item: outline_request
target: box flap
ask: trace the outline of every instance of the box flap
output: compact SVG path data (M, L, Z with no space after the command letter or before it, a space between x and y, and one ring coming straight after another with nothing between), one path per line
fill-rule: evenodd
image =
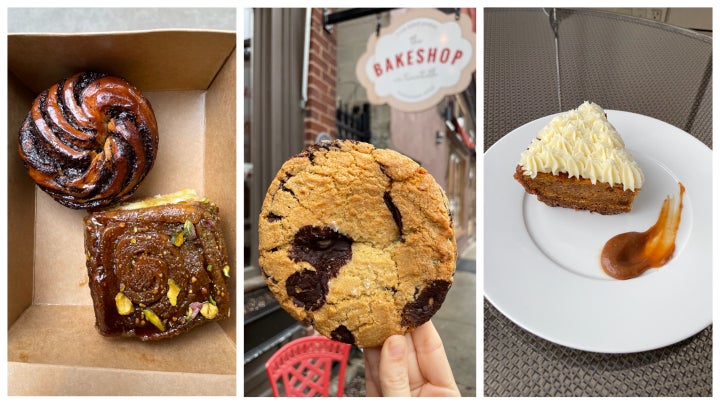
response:
M217 76L207 93L206 100L207 105L205 118L206 126L204 166L205 194L220 206L220 215L222 219L222 231L228 241L235 241L237 237L236 226L241 226L231 222L229 215L236 218L238 195L236 181L236 119L227 119L234 116L236 112L236 91L228 91L228 88L235 88L236 72L235 51ZM237 286L243 274L238 271L236 245L229 242L227 246L231 269L231 277L228 281L231 297L231 312L237 315ZM236 323L233 319L224 321L221 324L231 338L236 341Z
M91 34L8 34L8 69L15 75L33 92L40 93L62 78L84 70L93 70L123 77L143 91L170 90L207 89L223 64L235 47L236 37L235 32L215 31L190 31L166 30Z

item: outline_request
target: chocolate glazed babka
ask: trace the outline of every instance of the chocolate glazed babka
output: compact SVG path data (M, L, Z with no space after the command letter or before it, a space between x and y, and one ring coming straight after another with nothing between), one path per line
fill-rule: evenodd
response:
M82 72L55 84L36 98L20 130L18 150L28 172L41 189L65 206L76 209L99 209L124 200L131 196L152 167L157 153L158 145L158 131L154 112L149 102L138 89L123 79L93 72Z
M218 207L207 199L200 199L194 192L184 191L119 205L110 209L91 212L85 218L85 249L90 291L93 301L97 330L101 335L134 337L144 340L157 340L177 336L205 323L230 317L230 295L226 281L231 272Z

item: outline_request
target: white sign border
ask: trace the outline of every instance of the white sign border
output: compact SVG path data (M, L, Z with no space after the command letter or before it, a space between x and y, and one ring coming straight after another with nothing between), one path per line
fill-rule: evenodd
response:
M446 14L436 9L411 9L407 12L397 16L393 16L393 20L390 25L381 29L379 37L376 33L371 34L368 40L366 51L359 59L356 65L356 76L367 92L368 100L371 104L387 104L402 111L417 112L428 109L438 104L445 96L459 93L466 89L470 83L473 73L476 69L476 35L472 30L472 23L468 15L461 13L458 20L455 14ZM392 94L385 96L379 96L375 89L375 83L367 77L365 70L368 59L374 55L376 44L380 37L391 34L408 22L419 18L431 18L441 23L456 22L460 26L462 37L471 43L472 53L468 65L462 70L459 80L454 86L440 88L430 97L421 101L409 103L397 99Z

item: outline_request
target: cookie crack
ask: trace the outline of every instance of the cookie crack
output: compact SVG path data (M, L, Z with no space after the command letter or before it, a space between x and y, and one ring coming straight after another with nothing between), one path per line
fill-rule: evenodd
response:
M295 194L294 190L291 189L286 186L287 181L293 176L289 176L284 179L281 183L278 189L278 191L282 191L288 193L292 196L294 200L300 203L300 201L296 195Z

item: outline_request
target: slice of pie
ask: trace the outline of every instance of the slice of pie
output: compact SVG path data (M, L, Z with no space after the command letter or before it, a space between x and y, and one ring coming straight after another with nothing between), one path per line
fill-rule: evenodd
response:
M603 109L595 103L586 101L576 109L565 112L555 117L545 126L522 154L514 175L528 193L537 195L538 200L548 205L585 210L602 214L616 214L630 211L635 197L642 187L644 175L640 167L627 150L622 139L607 117Z

